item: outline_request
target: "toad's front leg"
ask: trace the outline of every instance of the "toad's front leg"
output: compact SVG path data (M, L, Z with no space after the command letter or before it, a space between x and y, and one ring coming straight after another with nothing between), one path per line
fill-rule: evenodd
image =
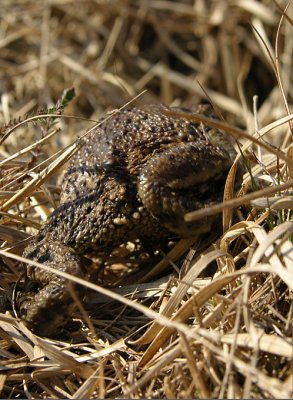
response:
M221 200L223 193L226 177L233 161L228 151L211 143L203 141L195 143L181 143L155 156L148 161L140 174L138 185L138 193L146 209L159 220L161 224L181 237L196 235L210 230L214 217L208 217L194 223L186 223L183 216L188 212L202 208Z

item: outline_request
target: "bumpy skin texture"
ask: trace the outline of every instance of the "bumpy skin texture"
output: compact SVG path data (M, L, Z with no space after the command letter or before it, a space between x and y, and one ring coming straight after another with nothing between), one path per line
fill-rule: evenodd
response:
M84 276L82 259L78 256L92 252L109 252L121 244L136 238L187 237L209 231L214 220L213 216L191 224L184 221L184 213L201 208L221 200L226 176L235 156L235 151L228 136L221 132L183 118L171 117L172 108L162 105L147 105L139 108L126 109L114 115L92 132L85 140L85 144L73 158L63 181L60 207L54 211L33 242L23 253L27 258L38 261L77 276ZM73 302L67 288L67 282L53 274L44 273L39 269L28 265L27 274L31 281L38 282L37 291L33 294L27 289L27 293L20 296L20 314L27 324L38 333L50 335L67 319L73 309ZM210 116L210 107L200 104L194 111Z

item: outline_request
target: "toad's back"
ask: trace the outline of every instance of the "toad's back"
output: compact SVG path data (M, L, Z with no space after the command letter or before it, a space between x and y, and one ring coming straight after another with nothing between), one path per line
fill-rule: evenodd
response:
M162 152L183 142L203 143L207 144L207 139L202 128L197 123L189 121L183 118L174 117L164 114L164 111L171 112L176 109L171 108L164 105L148 105L137 108L126 109L115 114L107 119L85 139L85 144L74 159L71 165L115 165L115 167L125 166L128 171L132 173L138 173L143 164L151 157L155 154ZM207 106L202 105L198 107L197 112L206 113L210 110Z

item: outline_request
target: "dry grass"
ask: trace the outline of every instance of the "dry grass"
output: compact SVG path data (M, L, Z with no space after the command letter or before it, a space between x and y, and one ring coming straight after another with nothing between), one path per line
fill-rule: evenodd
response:
M293 183L292 118L292 53L293 49L292 4L287 7L284 0L219 1L115 0L55 0L40 2L29 0L1 0L0 33L0 84L1 92L0 119L3 126L1 140L0 180L1 244L0 385L2 398L115 398L119 397L180 398L293 398L293 310L292 189ZM123 245L106 260L94 259L96 266L105 265L104 271L96 274L99 285L84 283L94 292L74 315L75 322L55 340L34 336L13 313L13 290L21 275L19 260L26 241L40 226L58 204L62 166L83 142L78 140L106 111L121 107L137 96L134 103L159 102L187 106L209 98L226 120L217 123L237 139L247 170L237 199L231 199L234 167L227 180L224 203L186 216L190 219L200 218L205 213L223 212L223 233L220 237L182 240L170 247L168 254L159 253L154 257L144 252L138 243ZM65 110L57 102L65 88L75 87L76 95ZM232 219L232 208L236 208L237 221Z

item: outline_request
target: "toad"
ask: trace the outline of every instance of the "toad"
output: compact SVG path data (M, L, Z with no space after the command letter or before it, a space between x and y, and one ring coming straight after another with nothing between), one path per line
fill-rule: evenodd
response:
M79 277L85 277L84 255L95 252L103 252L107 254L122 244L135 239L158 239L172 237L186 237L209 232L216 218L210 217L194 222L185 222L184 217L186 213L221 201L226 178L236 153L228 135L205 125L193 122L184 118L172 116L172 110L179 110L162 105L146 105L122 110L104 121L87 136L83 146L74 156L64 177L61 193L61 204L52 214L37 235L24 251L25 257ZM27 265L26 272L28 280L25 291L19 297L19 314L29 327L39 334L50 336L57 328L65 323L75 306L65 279L41 270L31 265ZM193 111L211 117L210 106L200 105ZM82 291L77 284L75 288L82 295Z

